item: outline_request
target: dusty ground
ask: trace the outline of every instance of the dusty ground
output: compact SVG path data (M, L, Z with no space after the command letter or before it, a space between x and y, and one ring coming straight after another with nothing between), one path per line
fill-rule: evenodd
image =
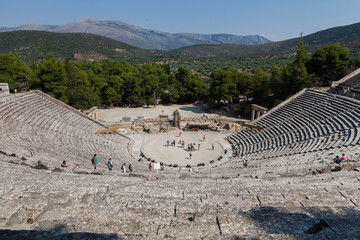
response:
M231 147L227 142L223 140L227 134L207 131L209 132L199 131L201 132L182 132L181 137L179 136L179 132L173 133L175 132L164 134L145 134L141 150L145 156L149 157L157 162L162 162L165 164L177 164L180 166L185 166L189 164L196 167L198 163L204 163L208 165L212 159L217 163L217 159L224 151L226 149L231 153ZM191 143L195 143L196 147L196 151L191 151L192 156L190 160L189 156L189 152L186 147ZM167 146L167 140L176 140L176 146ZM185 141L185 148L182 147L179 141ZM212 150L212 144L214 144L214 150ZM203 140L203 136L205 136L205 141ZM200 143L200 150L198 147Z
M179 138L179 130L166 133L154 134L149 134L140 132L136 134L134 133L128 135L133 141L133 151L135 158L139 155L140 151L144 153L146 157L150 158L158 162L162 162L167 165L172 164L177 164L180 166L185 166L189 164L196 167L198 163L204 163L208 166L212 159L217 163L217 159L226 149L231 153L231 145L223 139L231 133L221 133L208 131L188 132L181 131L183 136ZM130 130L131 123L119 121L124 117L129 117L133 120L139 117L147 119L151 118L155 119L160 115L168 115L172 120L172 114L176 109L180 110L181 118L197 118L201 117L205 114L210 118L216 118L235 122L241 119L207 113L205 104L199 103L198 104L178 105L173 105L167 106L159 105L155 107L145 108L123 108L99 109L99 119L111 126L116 126ZM189 160L189 152L186 148L189 143L195 143L197 149L200 143L200 150L192 152L192 158ZM176 140L176 147L167 146L167 140ZM183 149L179 143L179 139L185 141L185 149ZM212 150L212 144L214 144L214 150ZM203 141L204 134L206 140Z

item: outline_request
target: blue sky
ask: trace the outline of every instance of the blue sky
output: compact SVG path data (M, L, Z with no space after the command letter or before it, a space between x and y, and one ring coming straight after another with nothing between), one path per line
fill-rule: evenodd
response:
M143 28L172 33L188 32L193 33L227 33L239 35L248 35L259 34L274 41L287 39L299 36L301 32L306 35L329 28L360 22L360 0L235 0L100 0L0 0L0 27L11 27L30 23L59 25L74 21L85 17L89 17L101 20L119 20Z

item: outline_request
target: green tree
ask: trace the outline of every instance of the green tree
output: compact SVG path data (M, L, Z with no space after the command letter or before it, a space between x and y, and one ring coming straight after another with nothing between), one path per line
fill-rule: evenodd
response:
M180 66L178 69L177 73L175 75L176 83L175 81L176 88L178 92L179 96L179 101L182 102L186 102L190 100L188 98L187 100L188 90L188 86L190 85L191 77L192 74L191 73L187 68Z
M148 74L150 75L145 76L143 82L143 96L147 105L155 105L156 103L154 97L155 96L156 98L156 90L158 89L159 85L159 81L158 77L152 74Z
M40 85L40 89L51 96L56 98L63 102L67 103L68 101L66 94L67 86L66 87L67 81L67 77L64 65L61 61L57 61L53 53L49 53L48 58L43 61L40 65L37 74L39 81Z
M236 90L236 86L235 82L234 82L230 71L224 70L215 69L211 74L210 77L211 80L210 85L210 99L214 101L218 101L218 102L222 100L225 101L230 101L230 99L234 94Z
M29 89L28 88L28 80L32 81L33 75L33 74L30 68L21 60L17 54L14 54L11 53L7 54L0 54L0 82L5 82L9 84L10 91L14 91L15 89L20 90L24 89L25 90Z
M143 102L142 89L141 84L140 77L137 73L127 72L122 74L121 73L121 77L124 81L124 95L123 100L128 104L136 104L141 103Z
M254 81L253 77L249 74L236 71L233 71L232 74L233 74L233 78L236 84L237 95L239 95L246 96L244 97L250 96L254 86ZM239 100L238 97L239 96L233 96L233 98L237 99L237 102Z
M271 93L278 98L283 98L284 96L284 83L282 77L282 69L275 65L274 65L271 70L271 74L270 81L269 85Z
M111 75L107 81L107 84L113 88L116 92L117 93L117 97L116 101L119 102L120 102L124 99L123 98L125 92L124 85L124 80L120 77L115 75Z
M205 97L207 92L207 85L204 83L202 81L199 75L197 74L192 74L190 82L185 86L187 90L186 93L186 97L187 101L185 102L194 102L198 100L204 100Z
M77 109L84 109L82 110L88 109L94 106L96 106L100 104L100 100L98 95L89 87L82 85L80 85L73 88L69 88L67 91L67 95L69 100L68 104Z
M291 63L286 64L283 69L282 74L282 79L284 84L283 87L285 90L284 94L285 98L294 94L304 88L312 86L313 75L309 75L305 66L305 63L307 59L307 53L304 47L304 42L302 34L298 41L296 55L295 60Z
M259 67L255 69L254 76L253 75L254 82L254 86L252 94L254 104L255 103L264 106L268 106L269 102L268 98L269 96L269 78L265 72Z
M340 79L345 76L349 63L349 58L347 50L343 48L341 48L339 43L334 43L336 44L329 45L316 51L307 62L306 66L309 73L314 73L316 77L320 78L324 86L329 86L332 81L336 81Z
M165 81L161 84L164 84L162 89L161 92L160 99L161 97L161 103L166 104L173 103L177 103L179 99L178 89L177 87L178 85L174 73L171 73L167 78L166 84L165 85Z
M106 85L106 82L104 77L100 75L100 76L95 74L94 72L90 71L86 71L87 73L88 78L90 82L90 86L94 89L93 90L97 92L101 90L100 89Z
M101 92L102 103L106 104L107 105L112 105L118 102L119 98L119 97L115 89L109 85L104 85L106 86L102 87Z
M79 85L90 86L90 81L86 72L80 69L76 64L72 63L71 63L69 58L68 58L64 60L64 65L67 77L68 82L67 83L67 87L72 88L74 88L78 86Z

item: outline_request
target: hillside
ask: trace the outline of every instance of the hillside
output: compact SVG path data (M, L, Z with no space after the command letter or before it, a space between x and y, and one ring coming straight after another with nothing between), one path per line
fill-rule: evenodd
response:
M297 38L287 40L259 45L249 46L231 44L223 45L199 45L186 47L169 51L169 53L178 58L202 58L223 57L230 58L235 56L238 57L247 57L252 56L254 57L265 58L269 57L274 58L281 56L288 56L294 53L297 42ZM351 25L336 27L321 31L305 36L304 35L305 47L310 53L320 48L330 44L339 43L343 47L347 48L351 56L358 54L360 47L360 23L356 23Z
M90 61L106 59L110 59L124 61L128 63L141 63L145 61L152 60L157 57L160 52L150 51L141 49L107 38L91 34L77 33L56 33L41 31L12 31L0 33L0 53L5 54L11 52L17 52L24 61L29 64L35 61L45 58L50 51L54 53L57 58L64 58L69 57L74 60L81 61L85 60Z
M69 57L74 61L110 59L139 64L143 63L164 62L169 62L172 70L176 70L181 65L189 68L199 73L203 76L208 76L209 72L216 68L224 69L229 68L234 68L242 71L251 72L258 66L262 67L265 70L269 70L273 64L281 65L288 61L294 56L296 44L298 39L294 39L251 46L232 44L219 44L215 45L205 44L186 47L168 51L150 50L146 50L138 48L107 38L91 34L73 33L58 33L34 31L11 31L7 32L0 32L0 53L17 52L28 64L46 57L48 52L53 51L56 57L63 58ZM360 23L350 25L332 28L304 36L305 47L310 54L321 47L338 42L341 46L347 48L350 56L357 56L360 51Z
M111 20L102 21L90 18L85 18L80 20L57 26L36 24L24 25L13 28L0 28L0 31L29 30L46 31L62 33L89 33L109 38L138 47L144 49L148 49L169 50L197 44L231 44L254 45L271 42L271 41L259 35L245 36L241 36L229 34L202 34L182 33L174 34L153 30L145 29L119 21Z

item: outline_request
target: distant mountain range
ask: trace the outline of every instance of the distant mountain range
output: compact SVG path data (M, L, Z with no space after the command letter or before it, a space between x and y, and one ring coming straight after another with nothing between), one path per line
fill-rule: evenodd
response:
M230 68L250 71L258 66L268 69L274 64L283 64L287 61L290 61L295 55L298 38L256 45L222 44L204 44L185 47L166 51L164 50L148 50L135 47L109 38L87 33L59 33L44 31L25 31L10 31L0 32L0 54L6 54L10 52L16 53L28 64L38 62L47 57L48 52L53 52L57 58L64 59L68 57L74 61L98 61L106 59L123 61L130 64L157 63L168 62L174 70L177 66L185 66L191 68L205 76L215 68L224 69ZM350 25L331 28L314 33L303 37L306 49L310 54L322 47L332 44L337 43L348 50L351 57L360 56L360 23L355 23Z
M227 34L209 34L181 33L173 34L152 30L143 29L120 21L110 20L101 21L90 18L86 18L62 25L48 25L34 24L24 25L12 28L0 27L0 31L32 30L33 31L45 31L63 33L89 33L113 39L143 49L169 50L189 46L201 44L230 44L253 45L268 43L272 41L258 35L242 36Z
M180 57L192 59L197 58L208 58L212 56L231 58L233 57L276 58L280 56L290 56L295 54L298 38L294 38L292 39L258 45L249 46L228 44L226 45L199 45L186 47L172 50L171 53ZM320 31L304 36L303 37L306 49L310 54L320 48L331 44L338 43L349 51L350 56L360 55L360 23L356 23L349 25L336 27Z

